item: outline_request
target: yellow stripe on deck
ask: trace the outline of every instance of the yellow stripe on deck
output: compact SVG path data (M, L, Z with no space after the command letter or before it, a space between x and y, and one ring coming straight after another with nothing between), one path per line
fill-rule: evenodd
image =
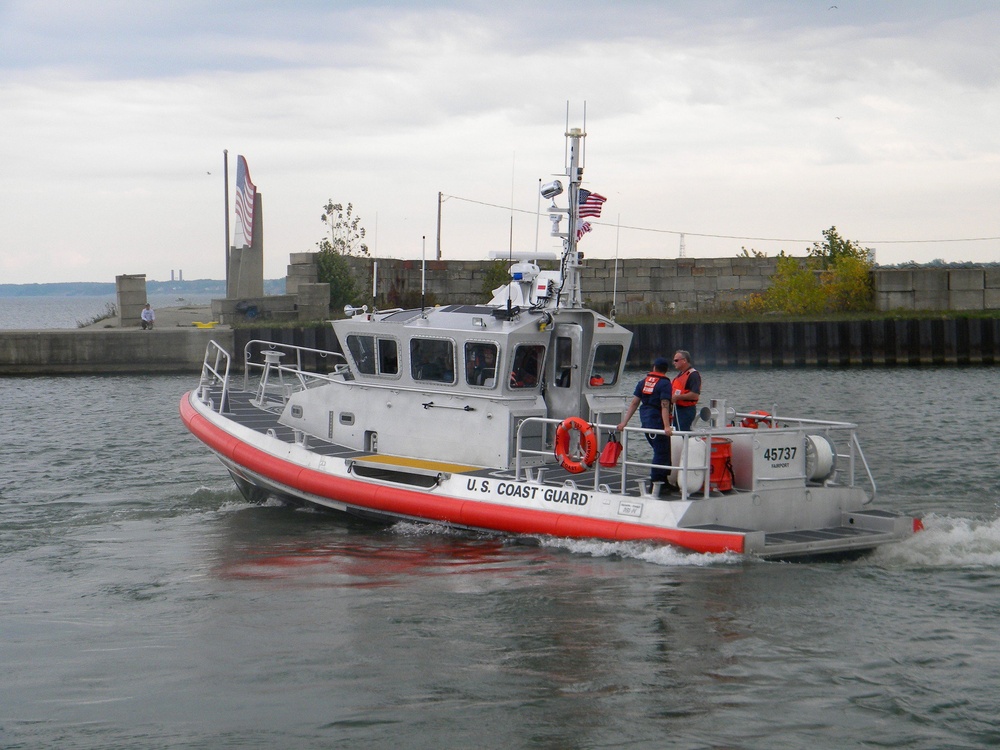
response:
M378 463L395 466L424 469L434 471L457 473L464 473L476 471L481 467L432 461L420 459L378 454L370 454L358 458L366 463Z

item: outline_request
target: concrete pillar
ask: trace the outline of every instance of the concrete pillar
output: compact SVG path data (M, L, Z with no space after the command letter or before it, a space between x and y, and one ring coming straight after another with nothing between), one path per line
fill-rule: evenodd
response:
M299 321L310 321L325 320L330 317L330 283L299 283L297 297L297 316Z
M119 316L119 327L140 326L140 314L147 301L146 284L145 274L136 274L132 275L116 275L116 293Z
M263 236L262 197L259 191L255 194L252 239L251 247L231 248L228 279L227 299L241 299L263 297Z

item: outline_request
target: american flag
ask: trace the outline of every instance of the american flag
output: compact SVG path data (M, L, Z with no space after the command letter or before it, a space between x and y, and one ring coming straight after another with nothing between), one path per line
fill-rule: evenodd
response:
M245 156L239 155L237 165L237 183L235 208L236 220L234 247L242 247L252 245L254 218L254 204L256 189L251 180Z
M607 199L596 192L588 191L584 189L579 189L579 217L600 217L603 204Z
M584 234L590 232L592 229L591 223L580 220L577 224L576 236L578 241L582 238Z

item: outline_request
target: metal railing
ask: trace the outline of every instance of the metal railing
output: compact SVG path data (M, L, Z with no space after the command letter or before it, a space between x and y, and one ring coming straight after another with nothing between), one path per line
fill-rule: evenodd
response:
M321 382L335 382L338 376L348 370L347 360L341 353L290 344L285 344L262 340L251 340L244 346L244 390L248 390L253 372L260 371L262 377L270 367L280 373L287 373L295 377L303 389ZM303 355L311 355L324 359L329 358L340 361L334 365L332 376L303 369ZM275 352L294 355L294 363L282 363L256 362L252 360L255 349L261 352Z
M622 432L622 449L618 464L614 468L602 467L597 459L592 467L579 475L596 491L608 488L601 480L610 474L619 478L624 493L630 469L676 471L682 500L698 496L708 498L711 492L712 438L730 438L736 435L747 435L748 429L728 426L704 428L687 432L673 431L671 436L681 438L681 464L656 464L636 458L637 449L630 445L630 436L641 435L643 448L649 445L644 435L667 435L666 431L627 426ZM877 493L876 484L856 434L857 424L783 417L776 415L767 420L775 427L765 429L769 432L793 432L800 435L804 443L807 435L823 434L835 448L842 443L833 439L832 434L846 440L846 453L835 451L835 471L843 477L845 485L855 487L858 467L862 468L868 489L865 504L872 503ZM555 459L552 447L530 448L524 444L529 440L538 440L538 435L525 435L532 425L542 425L542 445L549 446L548 435L564 420L530 416L518 424L515 445L515 477L540 481L545 467L527 460L531 455ZM692 466L690 446L691 440L703 440L705 444L704 461ZM704 480L699 490L688 490L690 472L703 472ZM617 431L617 426L597 422L589 424L597 435ZM645 487L650 478L636 479L633 473L632 478L640 483L640 494L644 495L653 489ZM799 479L806 485L810 479L804 475L772 479ZM772 478L757 476L756 481L768 481ZM749 416L738 412L737 418ZM532 469L540 472L532 477Z
M229 377L231 362L230 354L215 341L211 339L207 345L197 392L198 398L215 410L210 395L210 388L222 383L222 390L218 412L223 413L228 410L229 382Z

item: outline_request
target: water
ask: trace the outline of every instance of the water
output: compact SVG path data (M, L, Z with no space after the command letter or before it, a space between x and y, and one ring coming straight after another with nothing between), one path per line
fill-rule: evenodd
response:
M788 564L689 554L651 545L548 541L532 544L402 524L385 529L347 523L327 514L243 502L220 465L181 427L176 404L193 379L179 376L0 379L0 414L5 428L0 496L0 748L386 748L588 748L627 747L730 748L984 748L1000 743L1000 660L995 637L1000 607L1000 487L992 369L898 370L705 372L706 398L725 395L742 408L763 408L860 421L862 442L879 484L879 502L924 516L928 530L905 543L851 563Z
M79 322L88 323L104 315L110 305L116 304L116 294L86 296L42 296L0 297L0 330L15 329L70 329L78 327ZM152 294L147 297L154 310L162 307L176 307L188 305L209 305L214 294L190 294L180 296L173 294Z

